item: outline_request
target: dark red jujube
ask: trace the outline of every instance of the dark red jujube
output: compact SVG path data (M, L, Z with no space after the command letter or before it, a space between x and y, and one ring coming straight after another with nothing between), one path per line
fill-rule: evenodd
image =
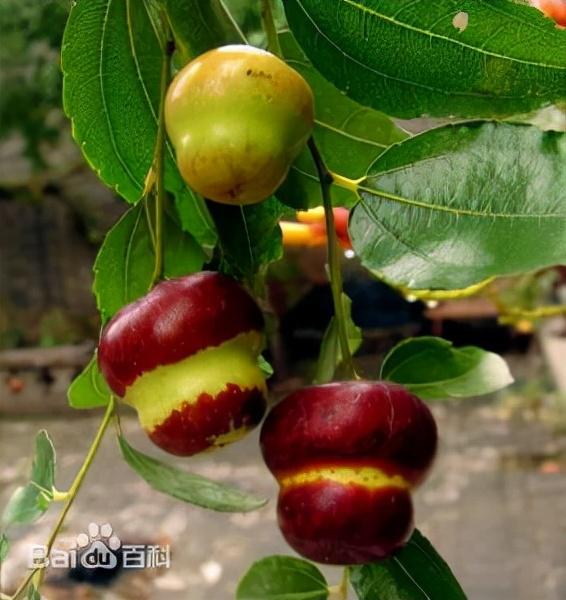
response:
M278 504L278 520L282 533L291 546L302 555L318 562L334 564L360 564L387 557L407 541L413 529L413 510L410 492L428 473L436 452L437 432L433 415L424 403L401 386L385 382L351 381L308 387L291 394L272 410L261 429L261 445L265 462L280 484Z

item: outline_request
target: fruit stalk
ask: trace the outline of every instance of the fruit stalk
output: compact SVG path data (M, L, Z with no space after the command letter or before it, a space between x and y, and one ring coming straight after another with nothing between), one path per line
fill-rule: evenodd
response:
M164 176L165 119L164 118L164 111L165 99L168 87L172 52L173 48L171 41L168 41L162 57L162 63L160 83L160 99L159 104L158 127L153 161L151 169L155 172L155 191L154 252L155 256L154 269L152 277L152 285L161 278L163 269L163 218L165 199Z
M341 582L339 588L339 590L342 596L342 600L347 600L348 596L349 576L349 572L348 567L344 567L343 574Z
M325 164L312 136L307 143L316 167L320 183L325 216L328 244L328 260L329 276L333 300L335 318L337 322L339 340L343 366L345 367L345 375L357 378L350 349L346 327L346 319L342 297L343 291L342 275L340 265L340 255L341 251L338 242L335 228L330 189L333 182L332 175Z
M273 16L273 8L271 0L261 0L261 12L262 26L267 38L267 49L272 53L280 57L282 56L282 52L277 33Z

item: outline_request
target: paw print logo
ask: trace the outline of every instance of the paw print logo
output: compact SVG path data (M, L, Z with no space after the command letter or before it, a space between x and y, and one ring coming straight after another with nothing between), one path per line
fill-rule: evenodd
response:
M112 526L108 523L100 525L96 523L90 523L88 527L88 533L82 533L77 536L77 548L80 553L80 562L83 567L90 569L100 568L107 569L115 569L118 563L117 552L121 545L121 541L113 532Z

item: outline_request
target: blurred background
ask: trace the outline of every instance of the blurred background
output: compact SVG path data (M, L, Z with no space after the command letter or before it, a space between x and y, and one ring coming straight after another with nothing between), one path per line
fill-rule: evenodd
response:
M537 322L525 317L533 307L566 302L566 270L558 268L492 284L476 298L424 304L368 277L349 250L344 253L345 287L353 302L353 319L364 331L358 360L361 371L375 378L383 354L405 336L439 334L458 346L473 344L505 355L517 382L499 394L470 401L435 404L443 444L433 477L416 496L418 524L447 560L472 600L561 600L566 596L566 321L560 317ZM58 486L63 490L79 467L100 415L70 410L66 400L66 388L88 360L98 337L99 323L91 290L93 261L105 233L126 207L89 169L72 140L61 106L60 42L69 6L65 0L0 0L0 510L16 487L26 480L35 432L46 427L58 452ZM110 522L123 543L158 543L171 545L171 568L144 572L117 570L109 577L97 571L50 570L44 595L48 598L179 598L224 600L234 596L235 583L252 562L267 554L290 554L276 528L273 501L264 509L247 515L219 515L183 505L153 491L120 461L113 436L108 435L68 520L62 539L73 540L92 523ZM326 280L324 242L289 237L284 259L271 266L268 276L271 303L280 323L270 356L278 374L271 383L274 399L310 380L314 372L321 339L332 313L331 295ZM231 448L190 460L190 470L275 498L276 489L258 454L256 434ZM44 541L58 511L52 510L34 526L10 529L12 549L0 568L0 590L12 592L24 573L29 545ZM241 0L227 2L254 43L262 43L258 16ZM160 451L149 446L133 415L126 413L123 425L134 446L157 456ZM540 126L566 130L566 116L550 109L537 117ZM409 130L418 131L436 124L422 120L402 123ZM330 582L338 582L339 571L327 569Z

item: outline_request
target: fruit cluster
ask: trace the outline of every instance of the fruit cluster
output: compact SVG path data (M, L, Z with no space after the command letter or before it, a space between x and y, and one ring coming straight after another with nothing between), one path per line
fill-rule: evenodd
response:
M384 382L353 381L309 387L291 394L272 410L261 431L261 446L265 462L280 484L278 514L281 531L294 550L318 562L341 564L365 563L388 556L406 542L412 531L413 513L410 491L424 479L433 461L437 440L435 421L426 405L402 387ZM153 442L169 453L187 456L234 441L260 422L265 412L266 384L258 360L264 342L262 313L253 299L237 282L219 273L203 272L157 284L146 296L120 310L102 331L98 352L99 366L113 392L138 412L139 420ZM245 204L263 200L277 189L313 129L313 96L306 82L283 61L264 51L244 46L230 46L205 53L185 67L172 82L166 98L165 120L182 175L194 190L218 202ZM326 239L323 210L316 210L297 214L298 223L309 235L307 242ZM348 248L347 209L334 209L335 225L339 241Z

